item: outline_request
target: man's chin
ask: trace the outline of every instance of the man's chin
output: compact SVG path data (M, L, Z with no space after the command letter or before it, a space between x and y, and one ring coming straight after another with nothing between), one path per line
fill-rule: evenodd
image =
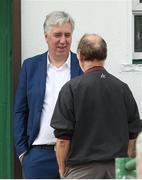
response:
M67 53L67 50L65 49L60 49L59 48L58 53Z
M68 55L69 51L68 52L66 51L58 51L57 55L58 54L60 56L64 56Z

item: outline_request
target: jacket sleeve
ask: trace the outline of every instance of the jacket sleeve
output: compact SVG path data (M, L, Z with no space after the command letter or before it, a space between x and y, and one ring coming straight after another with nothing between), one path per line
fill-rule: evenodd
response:
M125 93L125 99L127 114L128 118L129 134L129 138L131 139L135 139L140 131L140 118L138 108L135 100L131 91L127 85L126 84Z
M27 98L27 82L26 67L26 63L24 62L21 69L20 73L19 82L17 88L15 99L14 112L14 137L16 148L17 155L20 156L23 152L27 151L28 146L27 127L27 123L29 111L28 107Z
M71 88L69 84L70 83L68 83L64 85L59 94L58 98L54 111L51 121L51 126L56 130L54 131L55 137L65 139L71 139L74 130L75 124L74 110L73 101L73 96Z

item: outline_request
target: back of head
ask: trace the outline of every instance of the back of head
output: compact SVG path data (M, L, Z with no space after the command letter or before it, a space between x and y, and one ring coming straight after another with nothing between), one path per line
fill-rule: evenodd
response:
M87 61L95 61L93 60L101 61L106 59L107 55L107 45L104 39L98 35L94 34L84 34L79 43L77 48L77 52L83 55L84 56L84 60Z
M46 18L43 26L44 28L44 33L48 32L52 29L51 28L57 25L61 25L68 22L70 23L72 28L72 33L74 29L74 21L71 16L67 13L63 11L54 11L52 12L46 16Z

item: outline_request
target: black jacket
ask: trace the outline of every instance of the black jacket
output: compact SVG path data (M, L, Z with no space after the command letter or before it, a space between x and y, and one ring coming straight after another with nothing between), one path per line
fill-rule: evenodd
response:
M82 75L79 77L75 78L64 85L60 92L53 116L52 118L51 125L55 130L55 137L69 137L71 140L71 145L67 161L67 165L77 165L90 162L97 161L101 161L113 159L119 157L126 157L128 148L128 142L130 138L136 137L140 129L140 121L138 109L134 98L127 84L126 84L107 72L104 68L98 68L100 69L95 69Z

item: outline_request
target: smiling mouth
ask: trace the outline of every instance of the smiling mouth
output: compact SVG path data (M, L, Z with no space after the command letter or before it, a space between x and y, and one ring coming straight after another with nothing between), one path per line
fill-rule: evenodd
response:
M57 48L61 49L65 49L66 47L67 46L64 46L60 47Z
M58 51L61 52L66 52L67 48L65 47L58 47Z

